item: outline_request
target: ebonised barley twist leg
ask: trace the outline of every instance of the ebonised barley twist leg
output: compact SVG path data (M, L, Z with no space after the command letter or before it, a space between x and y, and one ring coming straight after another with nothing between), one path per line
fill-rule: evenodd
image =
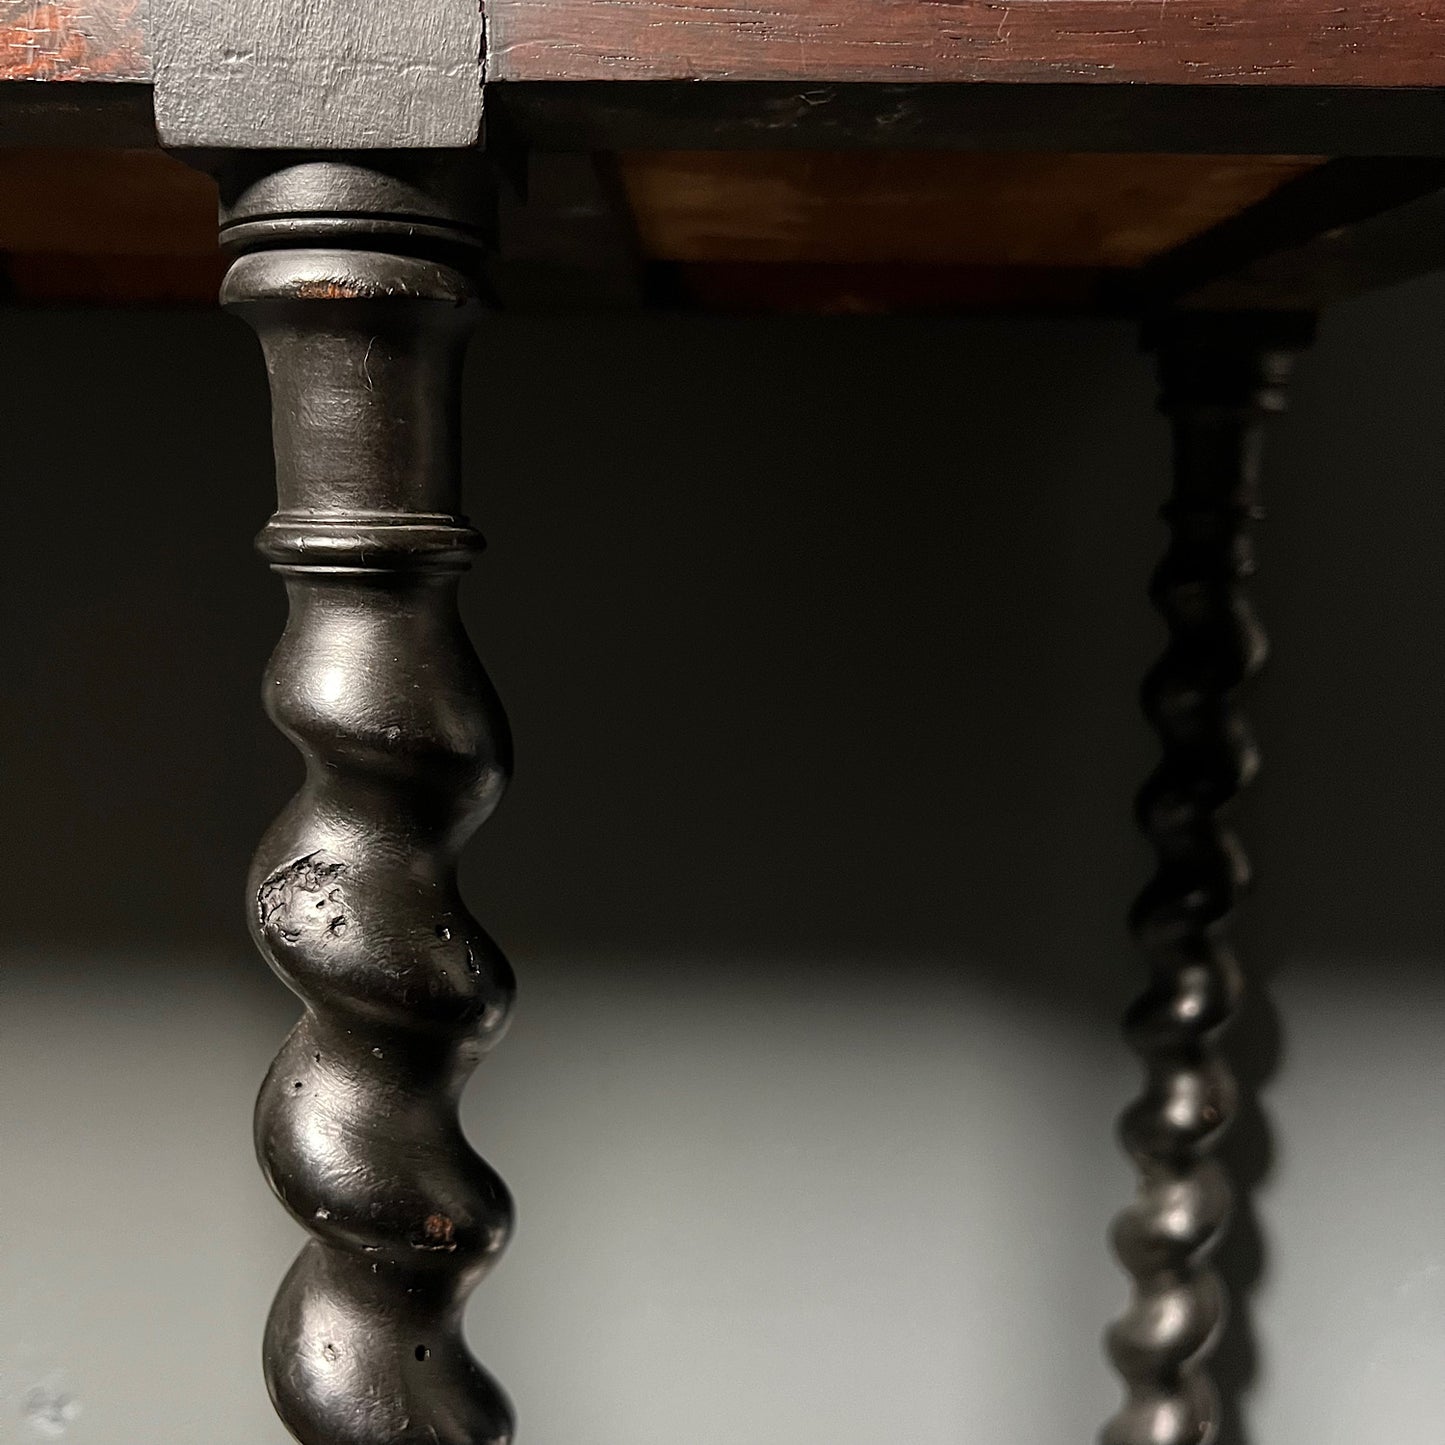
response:
M459 1092L480 1055L502 1032L514 988L509 966L460 901L454 876L457 851L498 800L510 765L506 722L458 618L455 589L479 539L458 512L458 389L465 341L477 309L466 257L477 238L452 212L452 200L406 175L332 161L286 166L233 188L222 236L237 252L222 297L260 332L273 388L278 508L258 544L288 587L291 615L264 682L267 711L305 757L305 784L265 836L250 877L250 928L262 953L307 1007L264 1082L255 1113L258 1153L278 1197L312 1235L278 1293L264 1343L268 1383L279 1415L303 1445L486 1445L511 1439L511 1411L503 1393L467 1352L460 1330L464 1298L507 1240L512 1206L500 1179L466 1144L456 1114Z
M1240 998L1241 974L1225 935L1230 915L1248 879L1247 861L1224 820L1229 806L1257 769L1256 748L1234 704L1235 691L1263 662L1266 645L1243 585L1254 570L1249 526L1257 515L1261 422L1282 408L1293 349L1308 341L1308 321L1297 317L1202 315L1171 318L1148 337L1159 354L1163 408L1174 433L1174 490L1162 512L1172 537L1151 584L1151 597L1167 623L1170 642L1142 685L1142 706L1162 743L1163 759L1136 799L1138 822L1157 852L1158 870L1133 907L1131 929L1151 965L1151 982L1126 1016L1126 1035L1145 1063L1146 1089L1120 1120L1122 1142L1141 1172L1139 1195L1114 1223L1117 1255L1136 1282L1131 1306L1108 1334L1109 1353L1127 1388L1124 1406L1102 1431L1102 1445L1205 1445L1217 1436L1218 1401L1205 1367L1224 1322L1225 1294L1209 1263L1231 1211L1231 1186L1214 1151L1235 1109L1235 1083L1217 1044Z

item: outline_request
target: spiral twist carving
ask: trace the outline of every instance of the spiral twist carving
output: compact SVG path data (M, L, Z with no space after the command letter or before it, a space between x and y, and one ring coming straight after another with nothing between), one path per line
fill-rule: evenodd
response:
M1162 513L1172 536L1149 593L1168 626L1168 646L1142 685L1142 708L1162 743L1162 760L1137 797L1136 819L1156 851L1159 868L1132 908L1131 929L1151 968L1150 983L1126 1015L1126 1036L1145 1064L1145 1090L1120 1120L1120 1139L1141 1173L1138 1197L1113 1224L1114 1249L1136 1284L1130 1307L1108 1334L1108 1351L1126 1386L1126 1402L1101 1433L1102 1445L1207 1445L1217 1434L1218 1400L1205 1368L1224 1322L1226 1296L1209 1261L1227 1225L1232 1203L1230 1181L1214 1152L1236 1109L1236 1085L1218 1044L1240 1000L1242 976L1224 930L1249 878L1248 862L1226 822L1227 810L1258 768L1255 744L1235 705L1235 691L1265 660L1265 640L1244 587L1254 568L1249 527L1258 515L1258 449L1261 420L1282 407L1291 352L1264 345L1252 327L1222 319L1178 323L1161 338L1162 406L1174 425L1174 490Z
M222 292L260 331L273 384L279 508L258 544L288 587L290 618L264 681L267 712L304 756L305 783L265 836L250 874L250 930L264 957L306 1005L261 1088L254 1119L258 1154L274 1192L311 1237L283 1283L266 1326L267 1381L279 1415L302 1445L491 1445L511 1439L513 1418L505 1395L465 1348L461 1315L467 1294L506 1243L513 1210L504 1184L465 1142L456 1112L471 1068L504 1028L514 988L510 967L458 896L457 852L498 800L510 766L506 722L456 613L457 581L479 539L457 512L455 416L462 349L474 307L466 276L442 261L369 250L298 248L288 231L281 246L241 255Z

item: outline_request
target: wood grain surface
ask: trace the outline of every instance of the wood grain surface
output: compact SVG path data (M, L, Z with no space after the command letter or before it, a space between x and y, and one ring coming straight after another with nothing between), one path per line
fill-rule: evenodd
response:
M671 80L841 82L1077 81L1206 84L1400 87L1445 85L1445 2L1429 0L1403 5L1371 0L1220 0L1194 5L1172 0L730 0L487 0L488 80Z
M1185 5L1173 0L713 0L485 0L488 81L690 80L808 82L1053 81L1262 86L1431 87L1445 85L1445 0L1400 5L1374 0L1223 0ZM147 32L173 28L165 0L154 0L149 22L138 0L0 0L0 80L144 81L152 75ZM348 5L306 6L297 32L310 56L362 54L379 33L403 72L408 63L443 64L443 60L399 43L407 29L428 45L428 31L411 8L354 0ZM184 6L214 29L217 14L234 12L241 22L250 6Z
M151 75L143 32L140 0L19 0L0 0L0 80L106 82L143 81Z

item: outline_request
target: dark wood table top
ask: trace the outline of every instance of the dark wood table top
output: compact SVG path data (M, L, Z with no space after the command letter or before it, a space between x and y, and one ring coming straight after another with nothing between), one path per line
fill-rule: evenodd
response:
M817 82L1069 82L1246 86L1433 87L1445 84L1445 6L1427 2L1404 6L1355 0L1217 0L1204 4L1141 0L732 0L486 0L485 15L485 83L672 80ZM135 0L0 0L0 79L144 82L153 78L153 32L170 13L162 0L147 11Z

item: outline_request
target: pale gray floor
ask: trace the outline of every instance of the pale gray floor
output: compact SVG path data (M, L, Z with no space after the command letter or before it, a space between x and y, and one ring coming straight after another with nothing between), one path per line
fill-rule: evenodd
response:
M1132 695L1159 636L1142 603L1167 446L1127 331L1094 325L719 324L651 320L499 322L476 357L471 507L493 543L468 594L474 632L515 718L521 768L512 796L467 859L471 899L516 960L523 993L514 1028L467 1094L466 1122L520 1199L519 1236L468 1316L474 1345L516 1397L524 1440L544 1445L1049 1445L1088 1441L1115 1398L1096 1338L1124 1296L1102 1234L1131 1187L1109 1128L1136 1081L1113 1022L1139 977L1119 922L1148 862L1129 825L1128 797L1153 756ZM245 332L211 316L30 315L0 312L9 469L3 594L4 996L0 1032L0 1440L112 1445L282 1445L259 1379L257 1342L269 1295L299 1240L250 1160L249 1100L294 1006L247 950L238 894L247 851L295 775L254 700L281 603L247 545L269 502L260 369ZM1256 1192L1224 1261L1248 1302L1220 1369L1245 1390L1227 1445L1438 1445L1445 1400L1445 980L1442 939L1445 538L1445 286L1431 282L1336 312L1274 442L1260 595L1277 654L1254 704L1268 767L1243 819L1262 880L1240 940L1258 984L1237 1051L1264 1104L1243 1120L1234 1153Z

